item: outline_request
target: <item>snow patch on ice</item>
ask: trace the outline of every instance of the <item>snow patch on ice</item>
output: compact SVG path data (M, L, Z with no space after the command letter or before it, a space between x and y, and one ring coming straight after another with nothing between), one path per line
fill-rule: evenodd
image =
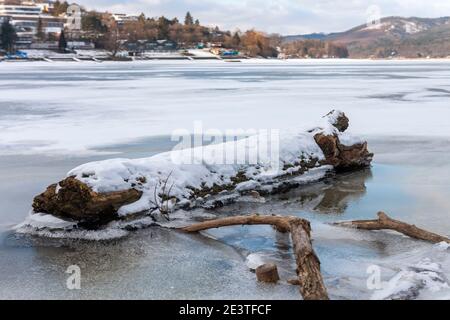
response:
M245 262L247 266L250 270L255 270L260 266L265 264L266 262L261 254L257 253L252 253L248 255Z
M443 251L447 251L450 247L450 243L444 242L442 242L438 244L437 243L436 248L439 250Z
M52 229L65 229L65 230L74 228L78 224L74 221L66 220L61 219L49 214L43 213L30 213L24 222L13 228L19 230L30 227L38 230L39 229L47 228Z
M449 283L442 271L441 265L433 262L427 258L422 260L418 263L401 271L398 273L384 285L384 288L376 292L372 296L372 300L404 300L417 299L422 293L422 291L427 291L435 293L445 289L450 289Z
M118 228L114 226L107 226L106 228L98 230L86 230L78 228L78 223L74 221L61 219L49 214L43 213L30 213L25 221L20 224L13 227L12 229L18 234L37 236L45 238L58 239L63 239L84 240L95 241L119 239L128 235L128 232L122 228Z
M127 231L122 229L112 228L108 228L100 230L94 230L96 231L78 229L72 230L53 230L49 228L41 228L37 229L29 225L26 225L16 229L16 232L19 234L31 235L52 239L68 239L79 240L98 241L102 241L120 239L125 237L130 233Z

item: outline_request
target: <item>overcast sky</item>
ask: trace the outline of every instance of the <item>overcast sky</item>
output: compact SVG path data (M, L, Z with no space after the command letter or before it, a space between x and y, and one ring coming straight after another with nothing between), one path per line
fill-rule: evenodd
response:
M343 31L366 22L368 16L378 11L384 16L408 16L431 17L450 16L450 0L80 0L76 1L89 9L94 9L112 12L134 14L143 12L148 16L158 16L163 15L169 18L178 17L181 21L188 10L205 25L217 25L224 29L233 30L237 28L244 30L252 28L272 33L291 34Z

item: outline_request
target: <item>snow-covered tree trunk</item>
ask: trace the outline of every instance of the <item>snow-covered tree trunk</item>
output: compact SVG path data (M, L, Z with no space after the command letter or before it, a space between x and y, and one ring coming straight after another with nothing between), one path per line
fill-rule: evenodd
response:
M187 209L201 206L211 208L225 205L237 197L255 192L263 194L282 192L320 179L330 172L335 171L359 169L370 165L373 155L368 150L366 142L345 132L350 122L343 112L332 111L322 119L320 125L309 130L281 132L279 136L279 150L275 160L272 154L260 156L259 144L261 136L255 135L241 140L191 149L173 151L142 159L115 159L85 164L69 172L65 179L48 187L46 191L35 198L33 202L34 213L46 213L59 217L100 224L131 214L144 213L158 208L157 204L163 204L171 209L183 208ZM236 149L237 154L245 159L246 152L250 152L250 157L259 156L257 163L231 164L221 162L223 153L234 154ZM273 159L278 165L275 169L272 164Z

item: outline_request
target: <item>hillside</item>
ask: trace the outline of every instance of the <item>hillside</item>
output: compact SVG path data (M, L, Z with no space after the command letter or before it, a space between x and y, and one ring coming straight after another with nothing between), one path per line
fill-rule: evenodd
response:
M445 17L433 19L429 18L416 18L388 17L382 19L379 24L369 26L365 24L340 33L306 35L292 36L285 37L285 41L290 41L302 39L307 39L313 36L323 35L320 40L337 42L347 45L351 57L359 58L370 57L378 57L382 58L392 56L413 57L445 57L450 56L450 17Z

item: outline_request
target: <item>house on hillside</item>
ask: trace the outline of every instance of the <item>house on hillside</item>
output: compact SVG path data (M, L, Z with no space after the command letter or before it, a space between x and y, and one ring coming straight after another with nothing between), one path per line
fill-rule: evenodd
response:
M0 0L0 19L5 20L7 18L16 30L18 37L16 45L20 48L29 48L33 42L41 26L42 32L48 35L59 35L63 29L67 19L63 17L56 17L47 13L51 8L50 3L45 3L41 1L3 0Z
M157 40L153 41L143 40L139 40L135 42L131 41L126 41L122 46L124 50L128 51L130 56L140 55L145 52L149 51L158 52L168 52L177 51L179 48L179 44L171 40Z
M179 45L175 41L169 40L157 40L155 41L150 41L145 44L145 51L175 51L179 49Z
M138 15L131 15L120 13L115 13L110 16L120 25L123 25L124 23L129 22L138 21L139 17Z

